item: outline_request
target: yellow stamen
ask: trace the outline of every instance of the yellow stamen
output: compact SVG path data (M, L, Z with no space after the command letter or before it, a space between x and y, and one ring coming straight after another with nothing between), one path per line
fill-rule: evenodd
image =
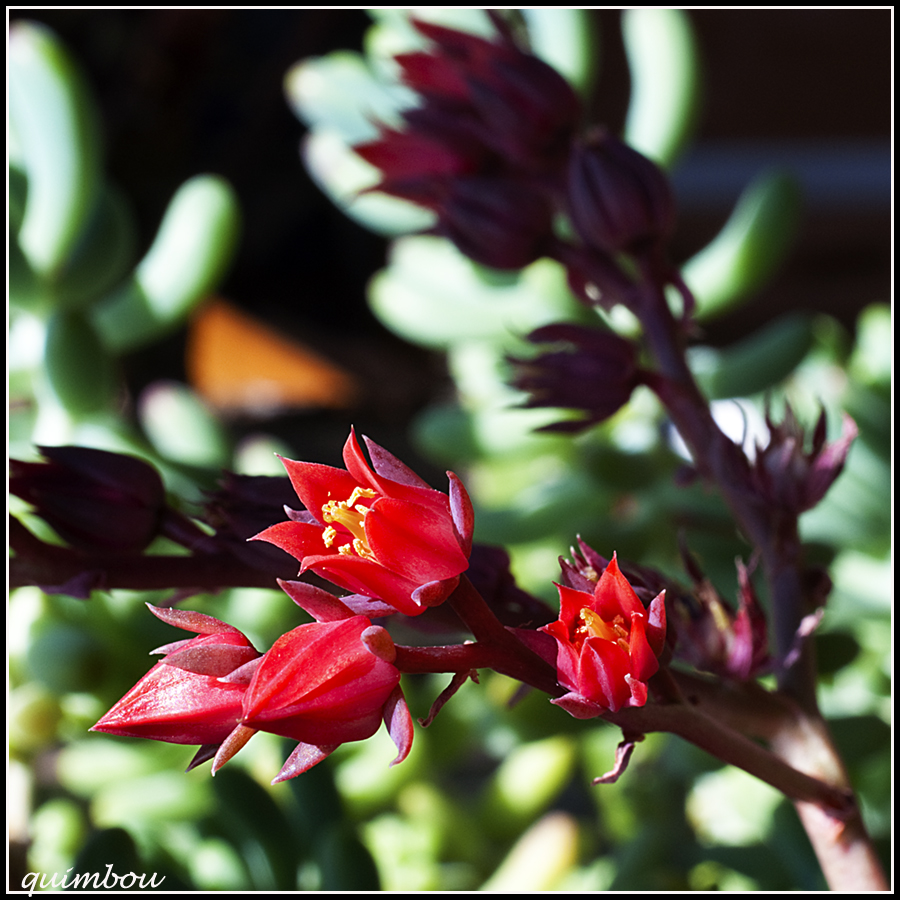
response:
M322 518L327 523L337 523L353 535L352 544L346 544L339 547L337 551L343 555L357 555L366 559L374 559L374 555L367 542L364 526L365 517L370 509L356 501L366 498L374 498L376 494L375 490L355 487L347 501L329 501L322 506ZM323 530L323 541L329 549L339 533L331 526Z
M579 619L582 624L576 626L574 636L576 644L580 646L588 637L598 637L615 642L620 648L627 652L629 648L629 633L622 615L617 615L612 622L605 621L599 614L588 608L584 608L580 611Z

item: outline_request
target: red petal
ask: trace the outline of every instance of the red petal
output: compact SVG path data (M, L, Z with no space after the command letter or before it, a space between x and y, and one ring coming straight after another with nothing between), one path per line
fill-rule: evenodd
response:
M278 584L294 602L308 613L318 622L331 622L353 617L355 613L342 603L340 599L322 589L300 581L289 581L278 579Z
M378 598L391 605L401 613L414 616L425 610L413 601L411 596L418 583L388 570L374 562L357 557L334 554L333 556L308 558L304 564L304 568L310 568L318 574L337 585L350 591Z
M382 498L375 503L366 517L365 529L368 542L378 561L387 568L419 583L451 578L468 569L468 560L458 543L448 506L440 513L404 501Z
M251 727L318 745L358 740L371 736L380 724L383 706L399 682L400 674L396 667L372 655L361 640L361 634L371 627L368 619L360 616L338 622L300 626L277 640L257 671L245 696L243 723Z
M159 619L173 626L199 634L230 633L240 633L236 628L210 616L193 611L155 607L147 603L148 610Z
M355 617L338 622L299 626L276 640L257 670L244 698L244 722L266 721L305 701L324 685L356 665L363 670L370 668L374 659L359 641L359 634L371 623L363 617Z
M615 553L612 559L600 579L594 591L594 601L591 605L592 609L600 614L605 621L612 621L616 615L622 615L627 621L635 611L645 616L645 610L636 594L618 567Z
M560 597L560 620L565 626L570 640L578 622L579 614L583 608L594 608L594 596L585 592L576 590L567 586L557 584Z
M631 674L638 679L645 682L658 671L659 665L658 660L647 639L645 631L646 623L642 615L635 615L632 619L629 644L629 654L631 658Z
M474 525L474 510L470 499L465 487L460 479L453 472L447 472L450 485L449 490L449 497L451 513L458 541L462 550L467 557L471 554Z
M428 486L401 462L395 461L403 469L396 474L402 475L401 480L395 480L371 468L365 458L355 438L355 434L352 430L344 447L344 460L350 474L359 479L359 483L375 490L378 495L419 505L441 514L449 511L449 502L446 495ZM422 484L412 483L409 479L410 475ZM364 438L369 445L369 438Z
M579 692L588 699L601 703L613 712L617 711L627 702L631 695L631 691L625 679L626 675L630 674L630 660L626 652L613 642L599 638L590 638L585 641L580 655Z
M323 526L297 522L288 521L274 524L249 540L260 540L272 543L301 561L312 556L327 556L331 553L337 555L338 546L342 543L348 543L347 538L337 538L331 548L326 548L322 536L324 530Z
M289 756L276 778L270 783L274 785L302 774L329 756L340 744L321 746L301 742Z
M341 469L315 463L295 461L281 458L296 493L307 510L321 522L321 508L328 502L346 500L360 483L351 474Z
M91 730L132 737L138 737L182 744L220 744L240 720L242 699L245 691L243 686L223 684L213 677L197 675L160 662L131 689Z
M646 683L630 675L625 678L631 690L631 697L625 705L628 707L640 707L646 704L648 697L648 688Z
M658 656L662 653L665 643L666 627L665 591L662 591L651 603L648 613L647 638L654 653Z
M422 488L431 489L429 485L407 466L388 451L364 435L363 440L366 445L374 469L377 474L394 482Z
M383 717L389 733L398 750L398 756L389 764L392 766L406 759L411 749L414 733L412 718L404 697L402 690L398 684L393 691L384 707Z

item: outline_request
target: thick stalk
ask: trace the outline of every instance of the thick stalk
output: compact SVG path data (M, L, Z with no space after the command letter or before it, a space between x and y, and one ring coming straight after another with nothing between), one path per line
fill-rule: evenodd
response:
M801 549L795 517L768 509L755 494L748 479L749 465L741 450L719 430L685 360L683 332L667 307L660 267L648 259L643 267L642 296L634 311L640 319L659 377L651 382L689 448L700 472L716 483L745 537L761 550L773 613L777 659L783 663L810 608L803 577ZM798 661L789 668L783 666L778 670L779 691L798 705L794 715L787 718L771 738L772 750L785 762L827 782L835 790L845 792L852 800L844 818L839 822L817 805L784 791L796 801L798 812L832 890L883 889L884 878L854 800L838 754L818 710L816 698L816 666L810 641L806 641Z
M855 803L850 814L842 821L836 822L818 805L795 801L795 808L813 847L830 888L835 891L885 891L889 888L878 857L867 833L858 808ZM774 751L789 764L804 772L850 792L849 781L843 763L834 746L825 722L817 715L811 716L799 710L793 718L783 721L770 743Z

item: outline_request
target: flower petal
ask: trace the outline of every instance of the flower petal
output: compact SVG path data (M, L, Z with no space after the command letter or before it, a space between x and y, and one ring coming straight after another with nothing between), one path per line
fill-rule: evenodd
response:
M300 742L288 758L276 778L271 781L272 785L288 780L304 773L327 757L336 750L339 744L321 746Z
M406 759L411 749L414 732L412 718L401 687L398 685L393 691L384 707L383 717L389 733L398 751L398 756L389 764L392 766Z
M287 521L275 524L249 539L265 541L275 545L301 561L311 556L337 554L338 548L342 543L348 543L350 539L346 536L337 535L331 549L325 546L323 538L323 526L299 522Z
M296 493L307 510L321 522L321 509L327 502L346 500L357 486L366 483L358 481L352 474L344 470L316 463L295 461L279 457L284 465Z
M594 591L595 602L591 607L606 620L611 621L617 615L622 615L627 621L634 612L645 616L645 609L631 586L619 569L615 553L604 571Z
M372 461L372 466L378 475L399 484L403 484L431 490L430 486L419 476L401 461L388 451L364 435L363 439Z
M379 563L389 569L418 582L440 580L456 576L468 568L468 559L457 541L448 505L442 516L429 509L400 500L382 498L375 503L366 517L365 530L369 545Z
M374 597L388 603L401 613L416 616L424 610L412 599L412 594L420 586L417 582L389 570L372 561L348 555L335 554L330 556L310 557L305 560L303 566L304 570L310 569L335 584L352 592Z

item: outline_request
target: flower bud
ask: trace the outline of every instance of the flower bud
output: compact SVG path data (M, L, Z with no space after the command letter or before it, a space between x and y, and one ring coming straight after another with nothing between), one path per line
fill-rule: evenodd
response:
M157 535L166 506L164 489L160 476L150 465L134 457L92 448L78 447L41 447L46 463L30 463L11 460L10 491L33 505L36 512L70 545L80 550L96 553L132 553L142 551Z
M584 142L575 145L570 158L568 201L570 217L584 244L610 252L622 251L637 253L649 248L668 237L674 223L674 204L671 189L666 176L653 162L617 138L599 129Z
M552 234L552 214L550 206L544 198L524 184L517 183L510 179L488 178L457 179L451 186L447 199L440 205L438 230L455 244L461 252L477 263L502 270L514 270L523 268L542 256Z
M165 655L91 730L122 736L136 737L181 744L217 745L224 741L240 721L247 682L241 679L229 681L227 677L260 657L249 641L238 629L202 614L179 610L149 608L153 613L168 623L190 631L203 632L197 637L160 648Z
M368 738L376 732L383 719L384 707L400 680L400 671L384 658L392 645L387 632L373 634L370 620L362 615L346 619L300 626L279 638L265 655L256 671L244 697L243 725L294 739L306 744L328 746ZM378 645L379 655L370 650L367 639Z
M806 434L788 404L782 423L776 425L768 413L766 419L770 432L770 440L766 448L758 448L752 474L756 489L768 504L794 514L802 513L818 504L843 469L851 445L858 433L857 426L849 416L844 415L841 438L830 444L826 444L826 416L822 412L813 431L810 449L806 450Z
M633 390L639 381L635 349L628 341L610 332L560 322L537 329L528 336L532 343L555 343L566 345L564 349L543 354L531 360L512 359L517 371L512 385L531 394L526 407L560 407L585 411L587 417L573 421L564 421L547 426L540 430L573 432L582 430L607 419L627 403Z

